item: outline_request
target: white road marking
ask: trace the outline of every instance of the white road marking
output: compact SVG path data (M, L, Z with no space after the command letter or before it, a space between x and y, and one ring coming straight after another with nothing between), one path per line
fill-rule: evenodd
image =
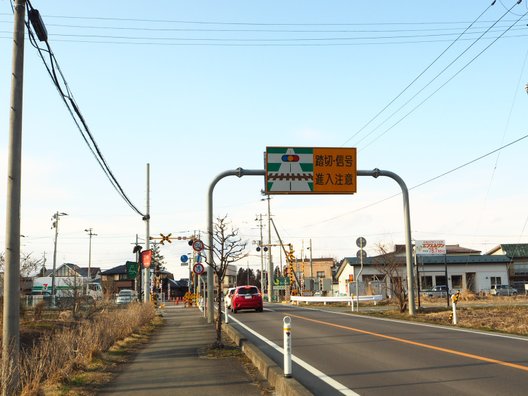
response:
M292 360L299 365L316 376L321 380L338 391L345 395L350 396L360 396L359 394L353 391L345 386L309 364L300 359L292 354ZM228 315L229 319L232 320L245 329L263 341L282 354L284 353L284 350L276 344L271 341L253 330L233 317L232 315Z
M296 306L295 308L299 308L299 309L316 311L341 315L357 318L369 320L375 320L382 321L393 322L412 325L425 327L438 328L453 331L469 333L493 337L512 339L528 342L528 337L512 335L497 333L493 333L484 331L461 328L457 328L448 326L431 324L395 319L386 318L382 318L364 315L353 315L349 313L343 312L333 311L315 308L303 307Z

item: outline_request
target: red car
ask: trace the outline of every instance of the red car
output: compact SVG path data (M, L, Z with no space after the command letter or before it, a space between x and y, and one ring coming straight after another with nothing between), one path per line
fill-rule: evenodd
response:
M233 313L235 313L240 310L247 309L254 309L258 312L263 312L263 303L262 296L257 287L247 285L249 286L238 286L235 291L231 299L231 309Z

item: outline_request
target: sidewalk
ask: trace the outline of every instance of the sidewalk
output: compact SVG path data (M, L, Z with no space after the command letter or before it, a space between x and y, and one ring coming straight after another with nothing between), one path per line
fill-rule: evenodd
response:
M237 395L244 394L244 396L261 395L260 390L245 370L240 360L235 357L216 359L200 357L200 351L215 342L216 335L213 325L207 323L202 314L197 308L183 308L183 306L170 306L164 309L164 316L166 323L150 341L111 383L102 388L98 394L105 395L154 395L158 396L169 395Z

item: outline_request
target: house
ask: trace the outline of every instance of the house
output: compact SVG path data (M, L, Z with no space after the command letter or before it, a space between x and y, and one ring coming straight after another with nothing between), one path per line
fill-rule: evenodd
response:
M515 285L528 283L528 244L500 244L485 253L489 255L506 255L510 260L508 267L509 283Z
M331 291L334 280L334 272L337 264L335 258L313 258L310 260L306 258L302 260L298 259L294 262L293 266L298 279L304 283L304 290L322 290Z
M425 255L416 257L413 267L413 273L416 279L420 279L420 289L430 288L437 285L446 285L451 289L466 289L475 292L489 292L492 285L505 284L508 280L508 272L507 267L510 260L506 255L480 255L480 251L464 248L457 245L446 245L447 255ZM405 245L395 245L395 251L363 259L363 269L358 258L354 257L343 258L337 274L339 293L356 294L356 280L358 281L357 288L359 294L382 294L390 297L397 282L406 289L407 285L405 249Z
M119 293L120 290L125 289L131 289L139 292L141 288L140 279L140 274L134 279L129 279L126 264L123 264L104 271L101 274L101 281L105 295L113 295ZM181 289L181 283L168 285L168 279L173 280L173 274L164 270L160 270L160 276L161 284L157 286L165 293L172 287L171 295L176 292L176 290Z

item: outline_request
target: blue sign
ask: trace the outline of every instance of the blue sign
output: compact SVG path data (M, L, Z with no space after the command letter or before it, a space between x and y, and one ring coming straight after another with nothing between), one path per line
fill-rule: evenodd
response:
M182 263L186 263L188 261L189 257L186 255L182 255L180 258L180 259Z

